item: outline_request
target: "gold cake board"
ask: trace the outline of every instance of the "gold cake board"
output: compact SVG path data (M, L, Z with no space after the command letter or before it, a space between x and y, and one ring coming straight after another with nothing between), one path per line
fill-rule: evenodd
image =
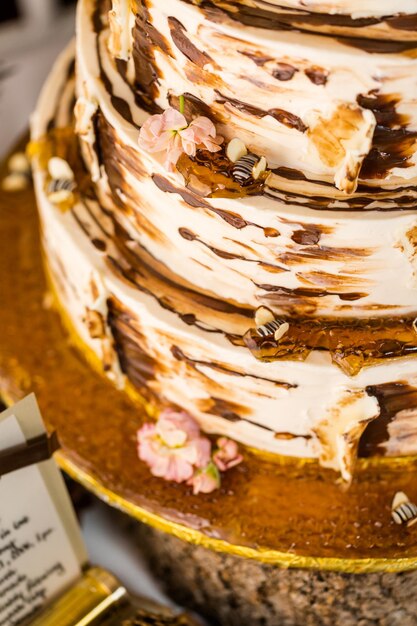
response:
M140 521L186 541L215 550L285 567L306 568L357 573L396 572L417 569L417 526L408 529L393 524L390 513L391 500L396 491L404 491L417 502L417 458L361 461L353 484L348 490L338 483L336 473L318 468L318 464L260 457L246 450L244 463L225 475L221 489L209 495L192 496L189 488L152 477L145 465L137 459L136 431L147 418L143 406L126 393L118 390L99 372L94 369L64 327L59 313L51 304L42 260L35 200L32 187L20 192L0 192L0 391L6 402L14 402L34 391L49 429L57 429L62 446L57 458L62 469L100 498ZM4 163L0 170L0 181L7 171Z

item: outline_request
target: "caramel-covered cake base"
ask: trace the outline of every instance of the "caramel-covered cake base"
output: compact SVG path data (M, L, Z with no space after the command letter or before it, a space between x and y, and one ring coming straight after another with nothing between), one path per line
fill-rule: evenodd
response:
M141 402L131 399L95 370L64 328L48 289L41 256L35 200L32 190L0 194L0 289L2 300L0 311L0 378L2 395L10 403L34 391L49 428L57 430L63 449L59 456L62 467L99 496L137 518L185 540L202 544L208 547L286 566L341 570L350 572L399 571L417 568L417 527L396 526L391 517L391 503L395 492L404 491L412 501L417 501L417 460L409 458L361 460L350 489L344 488L333 471L320 468L316 462L270 460L245 451L245 462L225 476L221 489L213 494L192 496L189 488L151 477L148 469L136 456L136 432L146 418ZM3 165L1 176L7 171Z

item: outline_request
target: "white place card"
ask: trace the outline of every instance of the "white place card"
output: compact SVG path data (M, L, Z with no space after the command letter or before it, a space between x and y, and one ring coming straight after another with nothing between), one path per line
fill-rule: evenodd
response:
M49 601L61 593L80 577L82 568L88 560L76 518L62 477L53 459L49 460L11 472L0 477L0 626L15 626L36 612ZM0 415L0 453L20 445L46 432L33 394Z

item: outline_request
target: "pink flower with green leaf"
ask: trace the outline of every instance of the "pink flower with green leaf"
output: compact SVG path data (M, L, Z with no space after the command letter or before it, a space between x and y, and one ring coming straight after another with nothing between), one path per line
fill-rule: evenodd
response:
M231 440L223 437L218 439L216 451L212 455L212 447L210 439L202 435L198 424L187 412L170 409L166 409L160 413L157 423L143 425L137 434L139 458L148 465L152 474L163 479L192 486L194 494L203 493L210 493L220 486L220 473L230 469L242 461L237 444Z
M174 171L176 163L183 153L189 156L195 156L197 148L203 148L211 152L217 152L220 148L223 138L218 136L214 124L209 118L200 116L188 123L184 115L184 97L180 96L180 110L169 107L161 114L157 114L149 117L140 129L139 138L139 145L144 151L158 155L164 163L167 170Z
M200 436L200 432L197 424L187 413L168 410L161 413L160 418L156 424L145 424L138 432L138 457L149 466L152 474L170 481L181 483L188 480L193 476L195 469L204 467L209 463L211 456L211 444L208 439Z
M216 465L211 461L205 468L197 471L192 478L189 479L187 484L192 486L194 495L198 495L200 493L204 493L206 494L211 493L220 487L221 479L219 471Z

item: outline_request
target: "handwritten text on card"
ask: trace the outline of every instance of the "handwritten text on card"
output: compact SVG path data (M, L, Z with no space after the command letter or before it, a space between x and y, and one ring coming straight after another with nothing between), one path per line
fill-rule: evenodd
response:
M80 575L80 566L57 511L44 482L39 466L35 465L0 477L0 626L15 626L42 607L46 602L68 586ZM0 422L0 448L7 440L11 446L24 443L25 439L16 418L12 416Z

